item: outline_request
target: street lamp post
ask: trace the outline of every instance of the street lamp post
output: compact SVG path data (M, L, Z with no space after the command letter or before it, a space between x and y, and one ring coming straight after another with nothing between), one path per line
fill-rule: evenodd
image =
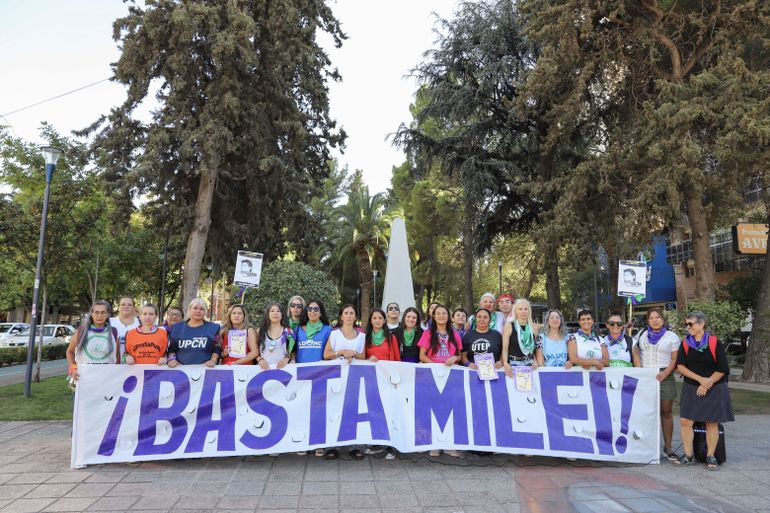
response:
M44 257L44 252L45 238L50 192L50 187L55 167L58 160L62 153L62 150L50 146L41 148L45 158L45 180L46 180L41 224L33 294L32 317L27 352L27 361L24 388L24 397L30 397L31 393L32 366L35 338L39 315L37 307L38 306L40 282Z
M373 275L373 308L377 308L376 289L376 281L378 273L378 270L375 269L372 271Z
M503 265L502 261L498 261L498 265L499 283L499 295L502 295L502 269Z

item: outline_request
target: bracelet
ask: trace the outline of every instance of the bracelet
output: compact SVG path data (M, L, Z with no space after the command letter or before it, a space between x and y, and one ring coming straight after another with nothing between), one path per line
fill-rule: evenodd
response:
M176 355L173 353L172 353L168 355L167 361L176 361L177 359Z
M257 359L256 362L258 363L262 361L263 360L265 359L260 355Z

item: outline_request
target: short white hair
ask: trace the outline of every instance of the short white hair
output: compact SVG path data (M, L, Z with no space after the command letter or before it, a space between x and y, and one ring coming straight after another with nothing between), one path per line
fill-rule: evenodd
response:
M187 311L188 315L189 316L191 309L195 306L202 306L207 312L208 310L208 305L206 301L202 298L199 297L192 299L188 305Z

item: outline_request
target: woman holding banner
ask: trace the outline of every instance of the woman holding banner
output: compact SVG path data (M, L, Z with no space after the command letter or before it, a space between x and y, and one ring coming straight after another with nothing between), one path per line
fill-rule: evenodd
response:
M568 341L571 337L566 330L563 314L557 309L550 309L546 315L546 325L538 338L538 342L536 346L536 360L543 362L546 367L559 367L568 368L572 367L572 363L568 361Z
M609 364L609 356L607 348L602 342L601 338L593 331L594 327L594 315L592 311L588 309L583 309L578 314L578 321L580 328L568 341L568 348L569 360L573 366L578 366L588 369L594 368L597 370L601 370Z
M258 353L257 362L264 371L275 365L279 370L292 361L292 353L295 344L294 337L279 303L272 301L266 308L259 328L256 335Z
M109 302L101 300L93 303L88 315L82 321L76 332L72 337L66 351L66 356L69 363L69 372L70 386L74 387L74 383L78 380L79 376L77 370L79 365L88 364L116 364L120 362L119 342L117 330L109 323L111 307Z
M222 341L222 358L221 363L227 365L253 365L258 356L257 341L257 336L256 332L249 322L247 313L241 304L233 304L228 309L225 322L220 332L220 337Z
M195 298L188 305L188 319L184 322L177 323L171 328L168 361L168 366L172 368L182 365L197 365L204 364L208 367L214 367L221 356L221 349L219 333L220 325L205 320L207 312L207 304L203 298Z
M503 368L502 353L502 336L497 331L490 329L491 313L485 309L480 308L474 313L475 321L475 328L465 334L462 340L462 364L473 369L477 368L474 357L476 354L485 353L492 354L497 368Z
M432 317L429 321L429 329L424 331L418 343L420 351L420 363L442 363L448 366L458 364L461 360L462 342L458 334L452 327L450 321L450 312L446 306L439 304L434 308ZM445 454L459 458L463 455L457 450L445 450ZM440 456L440 450L431 450L429 454L433 457Z
M708 470L716 470L719 465L715 453L719 439L719 422L735 421L728 386L729 367L724 346L717 338L705 331L707 319L702 311L692 311L686 317L687 336L678 350L676 361L678 371L684 378L680 399L680 420L681 438L685 453L673 463L679 466L687 465L693 462L693 422L704 422L706 429L706 465Z
M300 323L295 332L295 338L297 347L295 359L296 363L322 362L326 345L332 330L323 302L319 300L313 300L308 302L302 313ZM315 456L325 456L325 451L322 447L315 450Z
M303 311L306 305L305 301L301 296L295 295L290 298L288 304L286 313L288 325L292 330L296 330L299 327Z
M673 404L676 394L676 385L673 373L676 366L677 353L680 346L680 340L676 334L666 328L664 320L663 310L656 307L647 311L646 318L648 327L639 333L635 342L635 352L639 355L641 367L646 368L654 368L658 370L656 378L660 385L660 415L664 446L663 452L669 460L674 461L678 458L672 447L673 425Z
M422 336L423 331L421 327L420 316L419 311L413 307L409 307L404 312L400 326L394 333L399 343L399 352L401 356L401 361L405 362L418 363L420 360L420 352L417 344Z
M124 363L131 365L136 364L165 365L167 361L166 355L168 343L168 334L165 329L156 325L158 313L156 305L147 303L140 308L140 326L126 332L125 351L123 358Z
M633 351L633 341L631 337L625 334L624 330L625 324L620 313L612 312L606 322L608 330L607 336L603 337L603 342L608 352L610 367L639 367L639 358L638 351Z
M513 366L528 366L534 369L543 364L542 359L538 362L535 351L539 325L532 323L531 305L528 300L521 298L515 302L513 309L514 321L506 323L502 336L503 346L502 357L506 376L513 377Z

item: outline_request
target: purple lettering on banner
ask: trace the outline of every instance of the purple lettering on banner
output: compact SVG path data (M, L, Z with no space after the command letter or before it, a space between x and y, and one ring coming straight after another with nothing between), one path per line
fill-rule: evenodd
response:
M266 382L273 380L280 382L285 386L293 379L291 374L282 370L268 370L261 372L251 379L246 388L246 397L248 405L254 412L268 417L270 421L270 430L263 436L257 436L246 430L240 439L241 443L250 448L256 450L270 448L280 441L286 433L288 425L288 416L285 409L265 399L263 389Z
M564 420L588 420L587 404L560 404L558 398L558 386L583 386L583 372L569 371L571 372L539 372L539 380L541 388L541 397L546 414L546 423L549 436L549 449L554 450L567 451L585 453L593 453L593 442L588 438L564 435Z
M102 441L98 450L98 454L104 456L111 456L114 451L125 410L128 403L128 399L121 396L118 401L112 415L104 434ZM124 382L123 387L124 392L128 394L133 392L136 388L137 380L136 376L128 376Z
M596 441L600 454L610 455L614 455L613 446L613 434L611 413L610 408L606 385L606 374L603 372L589 372L589 378L593 407L596 432Z
M236 408L234 386L234 378L232 369L206 369L199 403L197 410L195 426L185 449L185 453L193 453L202 452L209 432L217 431L217 451L235 451L235 443ZM219 420L213 420L213 408L217 387L219 391Z
M190 393L189 379L183 371L169 370L144 370L144 379L138 427L138 443L133 455L150 455L171 454L179 448L187 435L188 425L183 413L189 401ZM163 408L159 407L160 397L160 389L163 382L172 383L174 390L173 401L171 405ZM170 423L172 430L169 440L161 444L155 444L157 433L157 425L158 421L166 421Z
M512 414L510 404L510 398L508 392L508 380L504 373L500 372L497 380L490 381L495 425L496 445L502 447L517 448L538 449L542 450L544 447L543 433L524 432L514 431L512 423Z
M487 397L486 392L486 385L487 381L479 379L476 371L471 371L467 373L469 381L469 385L471 400L473 431L473 444L480 446L491 446L491 439Z
M432 415L436 418L439 428L443 431L447 424L450 414L453 416L454 445L467 445L469 441L467 426L466 400L464 386L464 371L458 369L449 371L449 375L443 390L439 391L430 368L417 368L415 370L415 445L427 445L433 443L432 430Z
M633 405L633 399L638 383L638 379L628 376L624 376L621 397L621 434L615 442L615 447L619 454L624 454L628 445L628 441L627 437L629 429L629 420Z
M354 440L357 435L357 427L359 423L366 422L370 424L371 435L373 440L390 440L386 417L377 382L376 366L351 365L349 369L338 441ZM364 389L368 412L359 413L360 384L362 379L364 383Z
M326 406L328 383L330 379L340 378L341 373L339 365L317 365L319 366L297 367L297 380L312 380L309 428L309 444L312 445L326 443Z

